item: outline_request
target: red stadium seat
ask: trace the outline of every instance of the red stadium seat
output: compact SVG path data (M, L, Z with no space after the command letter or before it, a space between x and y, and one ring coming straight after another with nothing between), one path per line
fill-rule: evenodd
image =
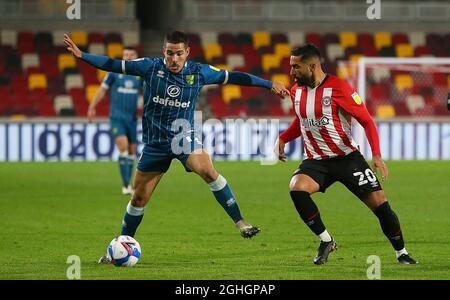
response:
M54 96L63 94L67 93L65 91L65 82L63 77L61 76L55 76L53 77L49 77L48 80L48 89L47 87L48 94Z
M315 45L316 47L321 48L322 44L321 43L321 35L318 33L307 33L305 39L306 43L310 43Z
M433 73L433 85L438 86L447 86L447 78L445 74L441 73Z
M242 86L244 87L241 87L241 95L243 99L247 100L253 97L256 97L260 92L261 91L257 88L253 87Z
M229 111L228 107L224 102L221 96L219 95L214 95L208 97L211 108L213 112L217 118L221 118L226 116L229 115Z
M88 34L88 42L89 44L94 43L104 43L104 35L102 33L98 32L91 32L89 33Z
M240 53L240 48L235 44L222 44L222 49L224 57L225 56L227 56L231 54L235 54Z
M202 46L198 44L194 45L190 45L190 56L193 60L197 60L198 57L204 58L204 52Z
M411 114L408 108L404 102L397 102L399 103L394 103L394 107L396 115L399 116L410 116Z
M448 55L446 50L444 47L444 39L442 35L441 34L433 33L428 33L426 36L426 44L429 48L431 51L433 55L440 57L444 57Z
M52 117L56 116L56 113L54 109L53 104L50 98L46 98L48 99L41 99L37 104L37 110L40 116L47 117Z
M407 34L405 33L397 33L399 32L392 34L392 42L395 47L398 44L409 44L409 38Z
M10 96L9 95L9 91L8 94L2 94L1 89L0 90L0 116L4 116L9 114L10 111L12 106L14 105Z
M3 61L0 61L0 76L6 73L6 69L4 64Z
M440 102L435 103L434 107L433 105L434 110L434 114L437 116L444 116L449 117L450 115L450 110L449 112L447 108L444 104L443 101L438 101Z
M199 34L195 33L187 33L190 44L197 45L201 45L201 39Z
M28 75L41 73L45 73L44 72L43 68L39 66L40 67L28 67L25 72Z
M272 44L287 43L289 43L288 39L285 33L284 33L276 32L278 33L273 33L271 34L271 38Z
M329 44L338 44L340 43L340 39L338 35L335 33L325 33L321 38L321 44L324 48L325 47Z
M359 33L357 36L357 43L360 47L364 49L366 47L375 47L374 35L371 33Z
M268 113L272 116L279 117L286 116L286 115L281 106L282 105L272 105L274 106L270 106L269 109L270 113Z
M378 104L386 103L389 101L390 95L390 89L389 85L382 83L378 84L374 84L369 86L368 89L367 97L367 101L374 102Z
M236 40L233 34L229 33L219 33L218 36L217 40L219 44L223 45L228 44L236 44Z
M13 75L11 79L11 83L12 91L15 93L20 93L18 92L23 91L27 92L28 90L28 84L27 80L24 76L20 75L16 74L18 75Z
M18 42L17 46L18 52L21 56L25 53L32 53L34 50L34 37L32 32L19 32L18 37Z
M107 33L104 37L104 43L107 44L113 43L117 43L121 44L122 42L122 37L120 33L114 32L110 32L112 33Z
M109 95L107 95L99 103L96 108L96 112L97 116L102 117L108 117L109 113L110 105L110 99Z
M427 56L431 55L431 53L430 49L426 46L417 46L414 50L414 56L417 57L423 56Z

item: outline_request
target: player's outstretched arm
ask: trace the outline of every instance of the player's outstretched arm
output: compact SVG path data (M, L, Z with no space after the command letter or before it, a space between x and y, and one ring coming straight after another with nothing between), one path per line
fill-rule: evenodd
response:
M64 36L64 42L67 46L67 50L71 52L74 56L85 61L95 67L106 71L118 73L124 73L122 66L123 65L122 60L118 60L112 59L106 56L94 55L86 53L83 53L71 39L66 33Z
M131 61L119 60L110 58L106 56L96 55L91 54L83 52L80 50L67 34L64 34L64 42L67 46L67 50L69 51L76 57L83 60L93 66L99 69L110 72L133 75L139 76L143 76L148 70L152 66L152 62L150 59L144 58Z
M245 86L252 86L263 87L271 90L275 94L282 98L289 95L289 91L281 82L266 80L251 74L243 72L235 71L230 71L228 74L228 79L227 83Z

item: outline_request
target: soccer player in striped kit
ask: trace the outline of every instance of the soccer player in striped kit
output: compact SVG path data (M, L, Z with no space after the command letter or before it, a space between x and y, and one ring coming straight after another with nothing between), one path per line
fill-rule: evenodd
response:
M295 113L295 117L289 128L280 135L274 148L282 162L286 160L284 149L286 143L302 136L306 157L294 173L289 185L291 197L299 215L306 224L321 240L317 255L313 261L316 265L326 263L330 252L336 248L336 242L328 232L321 219L320 212L310 196L318 191L323 192L336 181L343 183L346 187L369 207L378 218L383 232L389 240L395 250L398 261L403 264L417 264L406 251L398 217L390 206L376 174L379 168L383 179L387 179L388 170L381 157L378 133L375 125L362 100L353 87L346 82L334 76L324 73L321 67L321 56L319 51L312 43L293 49L290 58L291 73L297 82L291 89L291 97ZM364 128L372 151L371 169L364 159L351 135L351 117L355 118Z
M196 63L188 60L189 51L189 42L186 34L179 31L172 31L166 35L163 47L164 58L143 58L132 61L120 60L114 60L107 57L82 53L70 38L66 35L64 40L70 52L75 56L98 68L112 72L141 76L144 82L143 137L144 149L138 165L134 182L134 192L132 198L127 207L122 226L121 235L134 236L137 228L141 221L144 213L144 209L162 176L169 168L171 161L175 158L179 160L188 172L192 171L198 174L208 185L214 196L236 225L242 237L249 238L259 233L261 229L246 222L241 215L239 208L227 180L216 171L209 155L202 147L199 137L195 135L194 124L194 113L200 90L204 85L213 84L232 84L262 87L270 90L278 96L283 97L289 93L282 83L268 81L244 72L230 71L221 70L207 64ZM189 151L180 151L178 145L182 142L187 142L190 147ZM188 123L188 130L179 131L179 125ZM99 262L107 261L104 256Z
M137 112L139 91L142 86L142 79L138 76L120 74L109 72L105 77L100 87L96 93L88 109L87 115L90 120L96 115L95 108L109 90L111 91L111 96L110 111L109 115L111 130L115 138L115 142L119 151L118 165L122 181L122 194L130 196L132 192L131 181L133 171L134 161L136 157L137 135ZM122 59L128 61L134 60L138 58L136 50L127 46L123 51Z

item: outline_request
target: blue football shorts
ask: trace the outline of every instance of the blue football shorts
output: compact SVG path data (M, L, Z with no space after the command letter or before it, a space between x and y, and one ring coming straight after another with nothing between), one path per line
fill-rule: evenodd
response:
M128 121L119 119L110 119L110 124L111 130L115 138L119 137L120 136L126 136L128 140L129 144L136 144L137 142L137 120Z
M192 152L199 149L203 149L203 146L199 138L188 138L184 137L180 143L184 147L177 147L173 145L173 139L171 142L163 144L145 144L140 158L138 164L137 169L142 172L167 172L173 159L178 159L183 165L187 172L193 172L187 167L186 163Z

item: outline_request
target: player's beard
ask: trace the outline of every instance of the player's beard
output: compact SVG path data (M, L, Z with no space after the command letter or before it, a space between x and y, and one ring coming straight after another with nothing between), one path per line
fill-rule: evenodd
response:
M297 84L300 86L307 86L312 87L314 84L314 74L311 74L311 77L303 76L296 76Z

